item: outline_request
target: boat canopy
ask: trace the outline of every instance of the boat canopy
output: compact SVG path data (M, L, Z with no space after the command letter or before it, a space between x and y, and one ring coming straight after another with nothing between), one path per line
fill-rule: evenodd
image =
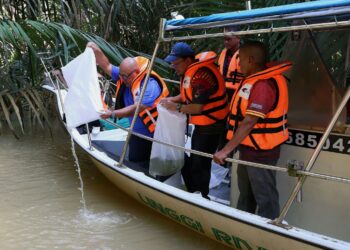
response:
M306 22L308 21L312 22L316 20L326 20L333 19L335 23L340 20L349 20L350 0L321 0L317 1L314 1L277 6L257 9L231 12L208 15L210 16L188 18L180 20L175 19L166 21L164 31L187 29L196 29L220 27L232 25L251 24L259 22L265 22L277 20L289 20L302 19Z

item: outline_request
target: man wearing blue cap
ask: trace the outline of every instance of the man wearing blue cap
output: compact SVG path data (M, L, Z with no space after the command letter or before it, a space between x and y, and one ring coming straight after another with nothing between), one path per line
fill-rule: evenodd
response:
M216 151L221 135L225 129L226 117L228 113L227 99L224 80L215 63L217 55L213 52L204 52L196 55L190 46L182 41L174 45L170 53L165 59L174 69L181 78L180 94L178 96L165 98L160 103L168 109L184 113L188 115L190 123L194 124L195 128L191 138L191 148L200 151L212 154ZM200 191L203 197L208 198L211 169L211 159L193 154L186 158L182 173L186 186L189 192L193 192Z

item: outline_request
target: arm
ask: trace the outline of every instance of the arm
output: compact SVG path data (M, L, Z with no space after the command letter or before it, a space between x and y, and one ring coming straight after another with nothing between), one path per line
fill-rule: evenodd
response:
M121 109L115 110L113 112L115 117L128 117L133 116L136 110L137 104L136 102L135 104L134 104L130 106L125 107ZM141 105L140 108L140 112L144 110L147 107L143 105Z
M176 95L178 96L163 98L160 102L161 105L170 110L175 111L177 110L178 106L181 102L181 95ZM201 113L203 105L199 104L189 104L187 105L181 104L181 109L178 111L180 111L187 114L197 114Z
M104 72L110 76L112 76L112 65L102 51L95 43L91 42L90 41L87 45L87 47L91 48L94 52L96 59L96 63Z
M159 102L162 104L168 102L181 103L181 95L179 95L172 97L168 97L164 98Z
M112 110L106 110L104 114L101 115L101 118L106 119L112 116L115 117L121 117L119 118L125 117L129 117L133 116L136 110L137 103L134 104L117 110L110 111ZM144 110L146 107L145 105L141 105L140 108L140 112Z
M179 106L177 103L181 103L181 96L174 97L176 101L172 100L162 103L166 108L173 111L177 110L186 114L201 114L203 109L204 104L205 104L210 96L216 89L218 83L216 78L214 74L210 71L201 69L196 72L196 73L191 82L191 86L193 95L192 103L188 104L183 104Z
M248 115L244 118L244 119L235 133L233 138L225 145L223 149L215 153L213 159L216 163L223 164L225 159L244 139L245 137L249 135L254 126L257 122L259 118L258 116Z
M202 112L203 106L202 104L189 104L185 105L181 105L181 107L179 111L184 113L187 114L200 114Z
M170 101L164 101L160 103L162 105L169 110L175 111L177 110L181 112L187 114L200 114L202 111L203 105L201 104L190 104L184 105L180 104L180 111L178 108L179 103L174 102Z
M223 149L214 154L214 161L218 163L222 164L229 154L243 141L245 137L249 135L252 129L257 122L259 118L264 119L266 115L272 108L276 99L276 94L277 94L274 81L273 79L269 79L265 80L261 80L256 83L252 89L250 94L248 106L244 120L240 124L232 139L227 143Z
M156 80L152 78L150 78L141 104L140 107L140 112L147 108L148 107L152 107L154 102L159 95L161 90ZM109 118L110 116L119 117L130 117L134 115L137 106L138 100L133 100L136 102L135 103L129 106L127 106L123 108L112 111L110 110L106 110L104 114L100 116L105 119Z

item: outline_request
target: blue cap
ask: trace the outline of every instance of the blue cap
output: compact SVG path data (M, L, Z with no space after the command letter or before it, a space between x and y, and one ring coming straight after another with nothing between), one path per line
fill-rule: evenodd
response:
M172 48L171 52L165 59L166 62L171 63L180 57L191 57L195 56L195 54L191 47L186 43L184 42L179 42L175 44L174 44Z

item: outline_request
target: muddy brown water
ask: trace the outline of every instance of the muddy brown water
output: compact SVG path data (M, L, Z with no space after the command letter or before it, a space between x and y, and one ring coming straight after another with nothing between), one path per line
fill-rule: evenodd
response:
M95 167L90 160L81 150L77 149L84 186L84 196L86 203L87 211L83 211L81 201L80 183L72 155L70 139L57 120L53 128L53 136L46 130L36 127L26 131L26 135L17 140L6 130L0 136L0 193L1 197L0 208L0 249L150 249L227 249L226 247L194 232L166 218L137 202L111 184Z

